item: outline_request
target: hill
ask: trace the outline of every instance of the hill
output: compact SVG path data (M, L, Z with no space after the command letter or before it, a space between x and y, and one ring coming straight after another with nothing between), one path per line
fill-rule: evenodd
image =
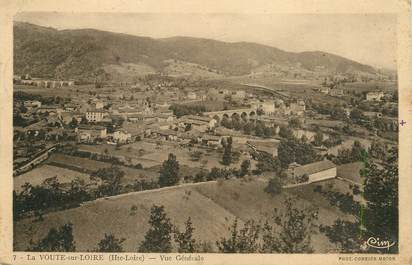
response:
M276 208L282 209L284 200L287 195L293 194L299 198L298 203L307 206L313 205L319 208L319 219L322 224L330 224L338 218L346 219L351 217L344 214L334 207L319 193L312 191L316 185L322 185L324 190L331 189L344 191L350 191L347 183L337 180L332 180L286 190L281 194L273 197L263 191L267 183L261 179L256 179L248 182L237 180L230 180L222 182L208 182L141 192L135 192L101 199L87 203L80 207L52 213L46 214L41 221L34 221L30 218L20 220L15 223L14 243L16 251L25 250L31 239L35 241L45 236L50 228L59 226L70 221L73 225L77 251L84 251L93 249L106 233L113 233L117 238L125 237L124 249L129 252L135 252L149 226L148 221L150 213L150 207L154 204L164 206L173 223L183 229L183 224L190 216L195 228L194 234L197 239L210 241L214 246L214 242L224 236L228 236L228 228L236 217L242 223L250 218L263 220ZM322 233L315 233L313 237L313 246L316 252L323 253L330 251L334 247Z
M308 52L296 53L288 52L272 47L255 43L241 42L231 43L208 39L184 37L177 37L157 39L102 31L91 29L69 30L58 30L21 22L15 22L14 27L14 73L19 74L29 74L38 77L85 80L91 81L96 78L109 80L125 73L129 75L139 75L141 69L143 74L161 72L176 74L177 69L181 68L184 75L196 69L200 69L201 74L209 73L213 77L225 75L226 76L246 75L265 66L279 66L283 69L290 69L306 71L324 71L332 73L349 73L360 72L372 74L376 74L376 70L369 66L332 54L321 52Z

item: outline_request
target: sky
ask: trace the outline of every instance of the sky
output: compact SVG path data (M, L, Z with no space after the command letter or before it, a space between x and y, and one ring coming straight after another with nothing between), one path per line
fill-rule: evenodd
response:
M15 17L14 21L22 21L58 29L69 29L92 28L107 31L157 38L184 36L207 38L230 42L237 42L242 41L260 43L291 52L314 51L322 51L336 54L359 62L377 67L396 69L396 31L397 25L396 16L391 14L259 14L192 14L160 13L68 13L46 12L32 12L28 13L18 13Z

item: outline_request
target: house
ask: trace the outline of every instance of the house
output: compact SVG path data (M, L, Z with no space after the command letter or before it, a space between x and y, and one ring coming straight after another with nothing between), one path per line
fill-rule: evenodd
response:
M295 102L291 102L289 108L290 114L299 115L303 115L306 109L305 104L306 103L302 100L298 100Z
M194 92L188 92L187 97L188 99L192 100L196 100L197 98L197 94Z
M363 113L366 117L373 118L382 118L383 114L382 116L382 113L378 112L374 112L372 111L370 112L363 112Z
M307 182L314 182L329 179L335 178L337 175L337 169L336 165L332 162L328 160L320 161L308 164L302 166L295 163L292 163L289 167L288 172L288 176L297 181L298 182L302 182L298 180L306 175L308 178Z
M86 111L86 118L88 122L98 122L102 121L104 117L106 114L107 113L101 110L94 109Z
M137 141L142 139L143 137L144 139L145 132L145 128L142 126L129 122L124 122L122 126L122 128L126 131L131 134L131 137L132 139Z
M327 95L328 93L329 95L330 89L329 87L328 87L321 87L319 90L319 92Z
M104 105L105 104L101 101L97 101L93 104L95 105L95 109L99 110L102 109L103 109Z
M77 110L77 106L73 104L65 104L64 106L64 110L67 112L73 112Z
M73 119L73 118L77 120L77 123L80 123L82 119L82 115L81 113L69 112L64 112L60 113L59 117L64 124L69 124Z
M37 112L40 113L46 113L46 112L50 114L50 113L54 113L59 114L62 112L62 108L59 107L61 106L55 105L43 105L37 109Z
M75 129L79 143L80 142L93 142L96 140L101 139L105 139L107 136L107 130L105 127L99 126L82 125Z
M371 91L366 94L366 100L369 101L381 101L384 96L384 93L381 91Z
M206 134L201 136L201 140L202 144L205 144L209 146L216 147L220 145L221 145L221 143L222 137L214 135L213 135Z
M28 101L24 101L23 105L28 108L40 108L41 106L41 102L37 100L26 100Z
M332 96L340 97L344 95L344 94L342 89L333 88L335 89L331 89L329 94Z
M265 113L263 114L270 115L271 115L275 113L275 103L272 101L265 101L259 105L259 108Z
M180 127L189 127L193 129L197 130L201 132L206 132L206 131L215 127L217 122L215 119L208 117L192 115L187 115L180 118L179 123Z
M246 94L244 90L238 90L231 96L235 99L244 99L246 96Z
M132 137L131 133L126 132L128 131L122 130L116 130L111 136L114 141L118 143L126 143L131 141Z
M168 129L164 130L158 129L160 130L154 130L152 131L152 135L154 135L164 140L173 141L177 141L178 137L178 135L176 131Z

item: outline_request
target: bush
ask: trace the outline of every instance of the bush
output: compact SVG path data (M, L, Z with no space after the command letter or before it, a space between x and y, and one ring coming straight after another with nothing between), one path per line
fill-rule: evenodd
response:
M273 196L274 196L281 193L282 189L282 181L277 177L273 177L273 178L269 180L268 184L265 188L264 191L268 193Z

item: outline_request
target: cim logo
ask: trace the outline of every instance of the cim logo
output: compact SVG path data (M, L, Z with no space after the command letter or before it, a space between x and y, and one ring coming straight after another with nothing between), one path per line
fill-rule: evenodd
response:
M395 245L395 242L391 242L388 240L381 240L380 238L370 237L366 242L367 245L372 248L381 249L388 249L389 251L389 248Z

